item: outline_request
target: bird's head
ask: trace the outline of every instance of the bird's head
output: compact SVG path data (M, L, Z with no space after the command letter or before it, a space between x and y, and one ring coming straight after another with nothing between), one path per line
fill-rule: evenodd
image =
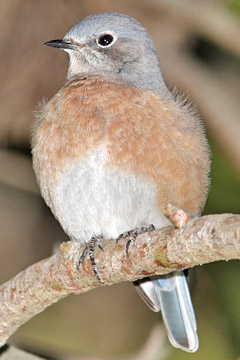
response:
M130 17L122 14L111 12L107 12L87 17L72 27L66 34L63 39L54 40L44 43L47 45L65 50L69 55L69 59L68 80L79 76L100 75L114 78L122 80L132 85L145 88L157 89L166 88L161 75L158 59L152 40L146 31L137 21Z

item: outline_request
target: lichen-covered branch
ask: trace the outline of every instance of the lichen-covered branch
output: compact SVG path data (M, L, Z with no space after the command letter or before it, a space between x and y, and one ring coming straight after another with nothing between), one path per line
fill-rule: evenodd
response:
M129 256L127 257L125 252L126 240L122 240L117 245L115 240L104 240L102 244L104 251L96 248L95 257L98 267L99 274L105 286L124 281L132 281L149 275L164 274L174 271L202 264L221 260L240 259L240 215L225 214L205 216L188 220L185 226L178 229L172 226L137 236L136 244L129 249ZM76 242L70 241L61 245L61 251L51 257L33 265L0 287L0 346L4 344L12 333L20 326L52 304L71 293L77 294L88 291L99 286L103 286L95 277L92 272L90 260L86 259L78 271L76 264L84 247Z

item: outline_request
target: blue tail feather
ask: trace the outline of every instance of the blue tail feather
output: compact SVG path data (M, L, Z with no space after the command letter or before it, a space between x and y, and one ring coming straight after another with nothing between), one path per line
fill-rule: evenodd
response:
M182 271L166 275L157 278L144 280L135 283L137 291L149 307L154 311L162 311L163 320L168 334L169 339L173 346L189 352L195 352L198 348L198 344L197 327L194 312L188 287L185 275L184 275Z

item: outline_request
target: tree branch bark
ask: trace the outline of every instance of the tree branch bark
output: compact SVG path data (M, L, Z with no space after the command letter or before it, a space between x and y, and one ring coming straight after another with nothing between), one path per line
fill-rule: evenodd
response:
M104 251L96 248L95 257L98 268L99 274L105 286L124 281L133 281L147 276L167 273L207 263L221 260L240 259L240 215L223 214L205 216L188 220L184 227L176 228L171 226L144 234L138 236L135 245L129 248L129 257L126 256L125 249L127 239L122 240L117 245L115 240L104 240L102 244ZM51 257L33 265L0 287L0 346L4 344L12 333L20 326L52 304L71 293L80 294L102 285L93 274L90 261L88 257L78 271L76 265L84 247L74 240L61 244L61 251Z

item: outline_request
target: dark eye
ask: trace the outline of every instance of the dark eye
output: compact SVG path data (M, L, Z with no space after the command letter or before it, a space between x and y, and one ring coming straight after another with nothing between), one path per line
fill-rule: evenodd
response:
M111 34L104 34L100 36L97 41L100 46L105 47L109 46L109 45L113 42L114 38Z

